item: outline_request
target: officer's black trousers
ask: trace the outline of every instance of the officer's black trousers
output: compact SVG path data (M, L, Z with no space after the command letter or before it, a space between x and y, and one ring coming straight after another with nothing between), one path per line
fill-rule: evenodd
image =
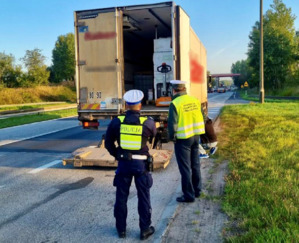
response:
M116 227L119 232L126 231L126 220L128 212L127 207L127 202L129 194L129 190L132 182L133 176L134 178L137 191L138 201L139 225L140 229L144 230L148 229L151 224L151 214L150 189L153 183L152 176L148 172L144 170L144 166L138 166L138 162L144 164L144 161L132 160L134 161L119 162L119 166L116 174L114 180L114 186L117 188L116 193L116 201L114 207L114 216L116 219Z
M184 196L187 200L194 200L195 194L199 194L201 191L201 182L200 161L198 151L199 139L199 135L197 135L187 139L177 139L175 145L175 153L177 161L181 176L181 181L182 189Z

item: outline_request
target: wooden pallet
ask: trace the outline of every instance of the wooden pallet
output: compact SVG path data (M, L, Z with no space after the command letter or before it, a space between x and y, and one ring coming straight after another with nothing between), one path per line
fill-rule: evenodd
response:
M113 156L110 155L108 151L104 148L92 147L85 147L76 150L72 153L73 157L71 158L63 159L63 165L71 164L75 167L90 166L113 167L117 167L118 163ZM162 150L150 149L149 152L154 158L154 169L163 168L167 167L172 157L173 151L169 150Z

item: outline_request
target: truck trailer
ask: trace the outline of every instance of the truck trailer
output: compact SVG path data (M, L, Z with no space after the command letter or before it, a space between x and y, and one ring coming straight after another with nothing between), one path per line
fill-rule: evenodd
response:
M74 12L75 30L76 78L78 117L84 128L98 128L100 119L110 119L126 112L123 96L126 91L133 89L142 90L145 96L143 102L141 116L151 116L159 125L157 136L153 142L152 149L161 149L162 142L167 142L167 136L166 129L167 125L168 107L171 101L171 93L170 80L181 80L186 81L187 93L198 98L204 110L207 111L207 80L206 49L190 25L190 18L184 10L173 2L162 2L162 3L83 10Z

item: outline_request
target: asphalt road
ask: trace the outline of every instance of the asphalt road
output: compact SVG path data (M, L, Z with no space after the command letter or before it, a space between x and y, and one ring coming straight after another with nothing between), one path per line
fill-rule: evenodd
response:
M74 168L70 166L62 166L62 159L70 156L71 152L80 147L96 145L105 131L109 121L102 121L102 127L97 131L83 130L78 124L76 117L58 120L38 123L0 130L0 242L119 242L114 225L113 208L115 196L115 189L112 185L114 174L114 168ZM173 215L177 205L175 198L180 195L180 177L174 156L171 162L165 170L158 170L153 173L154 183L151 193L153 213L152 211L152 219L157 231L149 242L159 242L167 227L169 221ZM127 239L123 242L139 242L139 223L137 209L137 196L135 186L132 185L128 202ZM209 94L209 116L213 118L233 93L225 94ZM173 143L168 143L162 148L173 149Z

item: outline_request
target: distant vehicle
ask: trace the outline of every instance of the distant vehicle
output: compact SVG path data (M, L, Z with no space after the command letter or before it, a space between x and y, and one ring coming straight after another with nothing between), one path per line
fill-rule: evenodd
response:
M221 86L223 87L218 87L217 90L218 93L225 93L227 89L227 87L225 86Z
M214 93L215 91L213 87L209 87L211 88L208 88L208 93Z

